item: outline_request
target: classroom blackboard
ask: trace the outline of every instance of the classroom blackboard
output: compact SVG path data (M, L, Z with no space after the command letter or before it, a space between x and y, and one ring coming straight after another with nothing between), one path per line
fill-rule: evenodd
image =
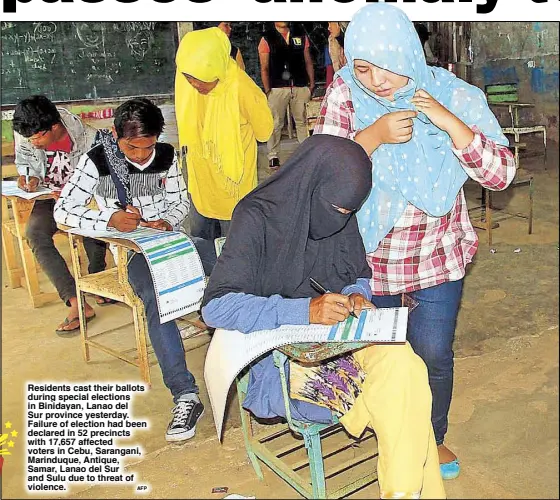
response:
M1 41L2 105L15 104L19 99L32 94L42 93L54 101L90 100L128 96L172 94L174 89L175 65L174 61L177 44L177 24L170 22L1 22Z
M260 87L262 86L257 47L263 32L274 24L271 22L231 22L232 27L231 42L240 49L246 66L246 71ZM298 24L302 25L310 40L310 50L314 62L316 82L324 82L326 73L325 68L324 49L328 42L327 22L303 22ZM216 25L216 23L204 22L194 22L194 29L201 29Z

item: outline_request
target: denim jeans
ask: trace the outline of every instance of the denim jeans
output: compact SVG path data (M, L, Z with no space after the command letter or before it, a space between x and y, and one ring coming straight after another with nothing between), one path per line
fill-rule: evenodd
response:
M453 381L454 354L452 349L459 306L461 298L463 283L462 279L458 281L448 282L432 287L407 293L420 304L410 313L408 327L407 339L416 353L422 358L427 365L430 385L432 393L432 422L437 445L442 444L448 427L448 414L452 397ZM378 307L397 307L401 305L401 295L372 297L372 302Z
M53 214L55 203L55 199L36 200L26 227L26 236L34 255L40 266L56 289L61 299L68 305L71 298L76 297L76 288L74 279L71 274L65 261L54 244L53 235L58 231ZM106 266L105 258L107 244L99 240L84 238L84 246L88 259L88 273L96 273L104 270Z
M205 275L209 277L216 262L217 258L215 247L214 240L208 240L198 237L190 236L201 260L205 274Z
M161 324L157 304L153 282L145 257L141 254L134 254L128 266L129 282L134 291L143 302L147 319L149 336L160 367L163 375L164 383L172 393L175 403L182 394L199 393L194 377L187 368L184 349L179 330L174 320Z
M201 238L205 240L213 241L217 238L227 236L227 231L228 233L231 220L223 220L208 218L200 214L191 199L191 202L189 212L189 234L196 238Z

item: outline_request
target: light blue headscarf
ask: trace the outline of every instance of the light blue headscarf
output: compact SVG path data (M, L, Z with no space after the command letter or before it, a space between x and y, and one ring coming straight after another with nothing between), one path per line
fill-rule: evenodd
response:
M354 15L345 35L345 53L348 63L338 73L349 87L355 112L355 126L358 131L364 129L388 112L416 109L410 102L417 89L425 90L469 126L475 125L490 139L503 146L508 143L481 90L457 78L451 73L441 68L427 66L421 43L414 27L403 11L391 5L378 3L365 6ZM448 134L435 126L422 112L414 120L413 138L406 144L383 144L372 155L373 188L357 216L366 251L372 253L397 222L409 203L431 216L443 216L451 210L461 187L468 177L452 150L452 143ZM379 97L364 87L354 76L353 63L357 59L364 60L379 67L409 77L408 83L394 94L394 101Z

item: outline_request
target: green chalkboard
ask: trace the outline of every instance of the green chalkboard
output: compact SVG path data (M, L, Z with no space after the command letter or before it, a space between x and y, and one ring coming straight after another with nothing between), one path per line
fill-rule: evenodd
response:
M1 41L2 105L15 104L20 98L41 92L55 102L121 97L125 96L173 94L175 67L174 59L177 45L177 24L170 22L1 22Z

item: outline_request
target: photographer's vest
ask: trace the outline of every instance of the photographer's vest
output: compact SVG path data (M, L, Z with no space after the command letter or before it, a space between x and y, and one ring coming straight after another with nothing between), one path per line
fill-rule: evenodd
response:
M263 36L269 46L270 52L269 67L270 87L274 88L295 86L296 87L304 87L308 85L308 76L306 71L304 54L305 42L305 35L298 30L290 30L289 43L287 43L282 34L274 28L265 32Z

